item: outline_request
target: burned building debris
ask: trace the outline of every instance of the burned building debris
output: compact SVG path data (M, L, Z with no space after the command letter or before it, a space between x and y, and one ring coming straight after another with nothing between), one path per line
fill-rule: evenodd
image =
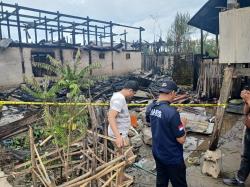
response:
M36 77L42 77L44 72L32 66L32 62L49 63L47 55L54 57L63 63L72 61L75 58L76 50L81 49L82 56L82 67L98 62L102 63L103 71L93 72L95 74L100 74L118 75L134 71L141 68L141 53L142 33L145 29L141 27L136 27L115 23L111 21L96 20L89 17L84 17L69 15L62 13L43 10L26 7L0 2L1 11L0 14L0 53L1 75L1 86L15 86L23 82L23 76L32 77L34 73ZM126 29L138 31L138 45L135 46L127 41L129 33ZM120 30L125 29L122 33L115 33L114 30Z
M106 21L32 8L0 2L0 137L0 167L7 174L2 177L0 172L0 178L6 178L14 186L23 185L36 187L41 186L53 187L94 186L118 187L119 171L126 169L126 179L122 186L126 187L155 186L156 166L151 153L152 139L151 128L145 117L146 106L158 98L160 86L167 80L174 80L180 87L172 104L176 106L182 118L188 119L185 130L188 135L184 147L184 158L187 165L195 168L191 175L199 175L203 161L205 151L210 148L209 153L205 158L205 162L213 162L216 166L216 173L210 174L216 178L220 173L217 167L220 163L221 155L234 155L235 152L226 152L229 147L223 147L226 141L233 141L242 139L239 135L242 130L241 117L231 113L242 114L243 101L239 99L239 91L245 83L249 82L249 65L248 54L240 57L240 50L226 47L228 41L223 32L221 39L222 51L219 57L211 57L203 52L203 31L201 31L201 54L189 53L185 54L177 53L170 54L166 51L167 43L160 37L159 41L151 43L142 40L142 33L144 28L125 25L110 21ZM107 117L109 102L113 92L120 91L127 80L136 80L139 84L139 88L132 100L128 100L131 123L128 135L131 146L122 155L115 154L114 139L108 136L108 122ZM220 12L215 6L225 4L225 1L209 0L207 4L190 20L189 24L217 35L217 48L219 29L219 15L225 16L223 24L226 24L227 13L241 12L239 5L239 10ZM129 30L137 31L138 35L138 40L134 42L127 41ZM210 154L221 145L223 152L215 155L215 159L210 159ZM57 67L61 67L65 74L60 77L56 71L49 70ZM193 186L204 185L195 180L188 183ZM204 11L207 15L206 23L201 25ZM77 75L78 70L87 72L87 76ZM232 60L237 58L238 62L231 61L232 66L228 66L227 59ZM132 156L128 154L131 149L137 156ZM122 33L115 32L116 28L123 29ZM226 54L227 49L236 52ZM224 111L232 112L224 117ZM100 63L100 68L91 68ZM237 100L228 99L230 95ZM53 66L57 62L62 66ZM233 133L229 131L233 125ZM212 20L216 14L216 21ZM241 147L238 140L237 146Z

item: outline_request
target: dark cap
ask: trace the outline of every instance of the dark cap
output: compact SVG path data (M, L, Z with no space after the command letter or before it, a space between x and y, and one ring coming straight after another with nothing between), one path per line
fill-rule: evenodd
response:
M245 86L244 84L244 89L250 91L250 84L246 84Z
M133 91L137 91L139 89L139 85L137 81L131 80L130 80L126 82L123 87L125 89L132 89Z
M160 89L159 88L159 92L164 93L169 93L173 91L177 92L178 87L177 86L175 82L173 81L166 81L164 82L163 82Z

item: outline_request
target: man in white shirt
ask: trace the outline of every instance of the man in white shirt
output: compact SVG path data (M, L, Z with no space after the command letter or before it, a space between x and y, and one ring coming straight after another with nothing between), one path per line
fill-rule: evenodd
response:
M115 147L118 155L119 155L123 154L123 150L130 145L129 144L128 133L131 123L130 116L126 100L132 98L135 94L139 87L138 83L135 81L130 80L125 83L125 84L122 90L113 94L110 101L110 109L108 113L108 120L109 124L108 131L108 135L114 138L115 140ZM121 182L125 180L124 172L122 171L119 175L119 183L123 183ZM133 156L133 152L131 150L131 153L127 153L130 155L128 156Z
M110 109L108 115L109 126L108 129L108 135L114 138L115 138L115 142L117 147L120 148L124 146L124 139L127 138L128 132L131 124L129 110L128 112L128 107L126 101L126 99L132 98L135 94L139 87L137 82L135 81L129 80L131 81L126 82L123 88L120 92L115 92L111 98L110 103Z

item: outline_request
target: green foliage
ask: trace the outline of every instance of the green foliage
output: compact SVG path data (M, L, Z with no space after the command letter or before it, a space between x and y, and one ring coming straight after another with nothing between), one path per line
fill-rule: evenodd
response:
M203 54L206 56L207 55L211 57L218 57L218 51L216 43L216 39L209 36L208 37L208 33L204 33L203 48ZM191 43L191 48L192 46L193 53L198 54L202 53L200 52L201 48L200 43L201 45L200 39L195 39L197 40L192 40Z
M183 14L178 12L176 15L175 19L170 28L168 32L167 38L166 42L167 42L168 53L172 54L181 53L188 53L190 49L190 35L191 27L187 24L190 19L190 17L189 13L185 13Z
M44 119L47 125L47 130L46 132L47 136L52 135L54 137L53 141L60 146L64 146L67 145L67 138L70 134L74 133L74 139L78 139L76 138L86 132L86 127L88 123L88 117L86 112L82 107L76 106L59 106L57 107L49 110L49 112L45 113Z
M101 67L101 63L95 63L88 66L80 70L79 66L81 61L80 50L78 50L76 56L75 61L72 66L68 63L63 64L52 57L48 56L50 60L51 64L47 64L34 62L33 66L47 70L49 72L56 74L57 80L50 89L48 84L54 81L55 82L54 78L46 76L41 88L39 83L34 78L31 80L26 79L25 81L27 85L23 85L22 88L23 90L31 95L35 98L41 99L46 101L54 99L56 97L56 93L61 89L65 88L69 90L68 98L73 98L80 94L80 90L88 88L94 85L95 80L90 74L91 70L97 69Z
M49 84L50 84L51 80L50 78L46 76L41 85L34 77L32 80L25 78L26 85L23 85L21 86L22 90L31 95L32 97L43 100L43 101L47 101L52 100L56 98L56 93L61 89L59 85L58 84L54 84L53 86L49 88Z
M49 57L51 64L36 63L32 64L36 67L42 68L52 73L56 74L57 81L51 86L49 86L53 80L49 77L45 77L45 79L40 85L34 78L31 80L26 79L26 84L21 88L25 91L34 97L46 101L50 100L54 101L56 97L56 93L60 90L64 88L70 91L69 92L67 102L84 102L86 97L80 97L80 93L81 89L88 88L93 85L96 80L100 80L102 78L99 76L95 77L91 76L91 71L101 67L99 63L92 64L84 68L80 69L79 67L81 59L80 56L80 51L79 49L76 55L75 61L72 66L68 63L63 64L50 56ZM43 118L46 125L45 136L53 135L53 141L57 146L62 147L69 146L69 142L86 132L88 121L88 116L87 111L84 107L76 106L63 106L51 107L44 105L44 111Z

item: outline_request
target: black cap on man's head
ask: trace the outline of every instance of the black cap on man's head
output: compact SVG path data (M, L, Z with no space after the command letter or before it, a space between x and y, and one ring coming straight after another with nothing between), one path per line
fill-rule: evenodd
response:
M126 89L132 89L133 91L137 91L139 89L139 85L137 81L131 80L130 80L125 83L123 88Z
M163 82L160 89L159 90L160 93L169 93L173 91L177 92L178 88L175 82L173 81L169 81L171 80Z

